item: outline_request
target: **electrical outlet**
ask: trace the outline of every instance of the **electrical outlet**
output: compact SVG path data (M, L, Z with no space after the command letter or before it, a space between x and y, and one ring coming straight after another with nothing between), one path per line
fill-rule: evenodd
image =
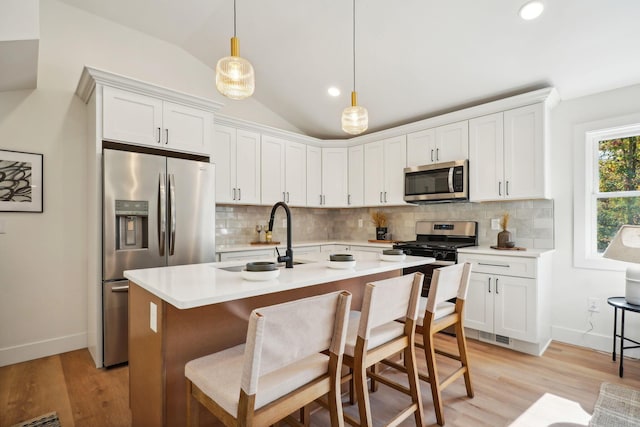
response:
M358 219L358 227L361 228L363 227L363 219Z
M150 328L152 331L157 333L157 305L152 302L150 302Z
M590 312L600 312L600 306L599 301L597 298L591 297L589 298L588 299L588 305L587 310Z
M494 218L492 219L491 220L491 229L494 230L500 230L500 219L498 218Z

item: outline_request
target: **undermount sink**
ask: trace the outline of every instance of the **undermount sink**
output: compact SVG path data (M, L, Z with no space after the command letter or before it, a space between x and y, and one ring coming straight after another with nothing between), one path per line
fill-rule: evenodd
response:
M245 263L241 265L232 266L224 267L216 267L220 269L231 272L240 272L246 268L246 267ZM309 262L305 261L294 260L293 263L294 265L305 264ZM284 262L276 264L278 268L285 268L285 264Z

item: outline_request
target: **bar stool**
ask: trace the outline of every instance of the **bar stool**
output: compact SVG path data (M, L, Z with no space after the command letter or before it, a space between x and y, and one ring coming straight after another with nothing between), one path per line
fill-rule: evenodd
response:
M424 313L417 319L418 331L422 331L423 343L416 346L424 349L427 364L428 376L421 373L419 375L420 379L430 383L437 422L441 426L445 424L444 419L441 391L458 378L463 375L468 397L474 397L472 388L468 361L466 339L464 329L464 305L467 293L471 269L471 264L467 262L440 268L434 271L427 298L420 298L420 313ZM435 348L434 338L435 334L452 326L454 327L458 349L457 355ZM447 377L440 381L437 369L435 353L460 361L460 366ZM455 298L455 303L448 301Z
M351 297L349 292L343 291L303 299L253 310L250 316L246 343L188 362L185 367L187 387L187 426L198 426L199 403L206 408L226 426L269 426L324 395L328 395L328 402L332 426L344 426L340 394L340 377Z
M421 272L408 275L374 282L366 284L361 312L351 311L349 318L349 325L343 361L344 365L349 367L352 373L345 378L351 379L355 389L359 413L359 421L345 414L345 420L350 424L371 427L372 419L367 383L367 376L383 384L409 395L412 403L387 425L396 425L413 414L417 426L423 426L423 410L418 378L415 354L415 324L418 313L418 302L424 276ZM368 369L384 359L395 355L403 351L404 369L407 374L409 384L408 388ZM395 320L406 318L404 324Z

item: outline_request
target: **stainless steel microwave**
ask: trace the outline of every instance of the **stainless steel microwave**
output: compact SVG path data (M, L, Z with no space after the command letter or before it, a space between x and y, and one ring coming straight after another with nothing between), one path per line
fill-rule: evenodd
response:
M447 162L415 167L409 167L404 169L405 186L404 195L404 200L413 203L444 201L461 201L468 200L468 160L460 160L458 161Z

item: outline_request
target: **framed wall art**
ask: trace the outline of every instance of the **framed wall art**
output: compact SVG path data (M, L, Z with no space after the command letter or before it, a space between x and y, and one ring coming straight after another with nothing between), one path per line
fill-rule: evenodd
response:
M43 155L41 154L4 150L0 149L0 212L43 212Z

